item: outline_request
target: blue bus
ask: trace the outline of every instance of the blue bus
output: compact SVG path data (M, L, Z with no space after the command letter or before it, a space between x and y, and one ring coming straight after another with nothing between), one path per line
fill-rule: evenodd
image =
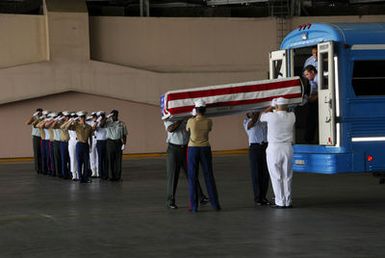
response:
M295 109L297 120L293 160L293 171L300 172L319 173L326 174L371 172L380 174L385 172L385 23L355 23L327 24L316 23L302 25L288 34L284 39L279 50L270 53L270 78L297 76L303 76L304 62L311 54L312 48L317 48L318 74L318 127L314 133L314 143L305 143L303 139L307 124L306 117L306 104Z

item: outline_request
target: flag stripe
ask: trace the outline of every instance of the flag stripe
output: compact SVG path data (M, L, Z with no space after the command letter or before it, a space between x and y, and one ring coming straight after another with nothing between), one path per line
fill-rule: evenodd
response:
M193 98L200 98L210 96L214 96L230 94L242 93L247 92L264 91L273 89L277 89L291 87L295 86L300 87L301 83L299 79L294 79L290 80L269 83L258 84L238 86L234 87L235 86L230 86L226 88L211 89L205 90L196 90L198 91L191 90L188 92L180 92L176 93L170 92L167 95L167 101L182 99Z
M253 104L261 103L270 101L274 98L279 97L277 96L270 96L270 97L254 99L242 100L231 101L214 103L205 105L207 109L211 108L229 106L237 106ZM194 105L190 105L188 106L184 106L173 108L169 108L168 110L171 114L175 115L180 113L184 113L191 112L194 107ZM280 97L284 97L288 99L297 98L299 98L303 95L300 93L295 93L293 94L279 95Z

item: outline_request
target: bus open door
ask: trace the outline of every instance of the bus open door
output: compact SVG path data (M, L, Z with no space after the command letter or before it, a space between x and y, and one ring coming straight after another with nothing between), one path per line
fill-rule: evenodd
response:
M333 42L327 42L323 43L319 43L317 47L318 49L318 108L319 122L318 120L319 128L319 145L336 145L336 107L335 80L335 76L338 71L335 71L334 59Z

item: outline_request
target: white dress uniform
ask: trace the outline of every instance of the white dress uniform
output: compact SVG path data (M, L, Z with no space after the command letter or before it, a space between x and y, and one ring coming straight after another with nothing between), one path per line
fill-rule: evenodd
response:
M76 152L77 136L75 131L71 130L68 130L70 138L68 143L68 147L70 160L70 167L72 175L72 179L74 180L78 180L79 178L77 162L76 156Z
M267 122L268 134L267 132L268 146L266 151L267 159L267 163L270 176L275 197L275 204L284 207L290 206L292 201L291 196L291 188L292 178L291 161L293 153L292 146L294 129L295 119L294 113L285 111L278 111L276 112L262 113L260 120Z
M97 141L96 136L94 133L92 136L92 143L90 153L90 166L92 173L91 177L99 177L98 161L98 157L96 145ZM90 121L88 124L92 127L96 122L94 121Z

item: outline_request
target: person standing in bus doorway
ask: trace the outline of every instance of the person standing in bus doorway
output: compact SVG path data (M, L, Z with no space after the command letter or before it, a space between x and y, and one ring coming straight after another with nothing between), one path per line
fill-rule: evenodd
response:
M281 97L276 100L276 112L272 112L273 106L266 109L262 114L259 121L267 122L267 132L268 146L266 152L268 169L270 174L273 190L275 197L275 205L270 206L274 208L292 208L291 187L293 173L291 169L291 161L293 153L292 147L295 119L295 114L292 112L287 112L288 108L288 100Z
M310 65L314 66L318 71L318 58L317 54L318 54L317 46L313 46L311 52L312 50L312 55L308 58L306 60L304 64L304 68L305 70L306 66Z
M195 103L196 116L191 118L187 121L186 130L190 132L190 139L188 145L188 176L189 190L191 209L194 213L198 211L198 199L197 188L199 164L201 164L210 202L213 208L218 211L221 209L218 199L218 195L212 166L212 155L209 140L209 134L212 129L212 120L205 117L206 106L203 100L199 99Z
M304 75L308 80L310 84L310 91L307 97L306 109L307 109L306 121L305 140L306 143L310 144L314 143L317 129L318 125L318 78L317 69L312 65L305 66Z
M188 180L187 167L187 146L189 139L189 135L185 128L186 128L186 119L175 121L164 120L164 124L167 132L167 140L168 145L167 152L167 201L166 206L171 209L176 209L178 208L175 201L176 197L176 191L178 183L180 171L182 168ZM208 204L208 198L204 194L201 187L199 180L197 182L198 196L201 205Z
M266 197L269 181L269 175L267 167L266 159L267 137L267 123L259 121L260 112L248 112L243 122L244 128L248 136L249 148L249 159L254 198L255 205L259 206L268 205L270 204Z

